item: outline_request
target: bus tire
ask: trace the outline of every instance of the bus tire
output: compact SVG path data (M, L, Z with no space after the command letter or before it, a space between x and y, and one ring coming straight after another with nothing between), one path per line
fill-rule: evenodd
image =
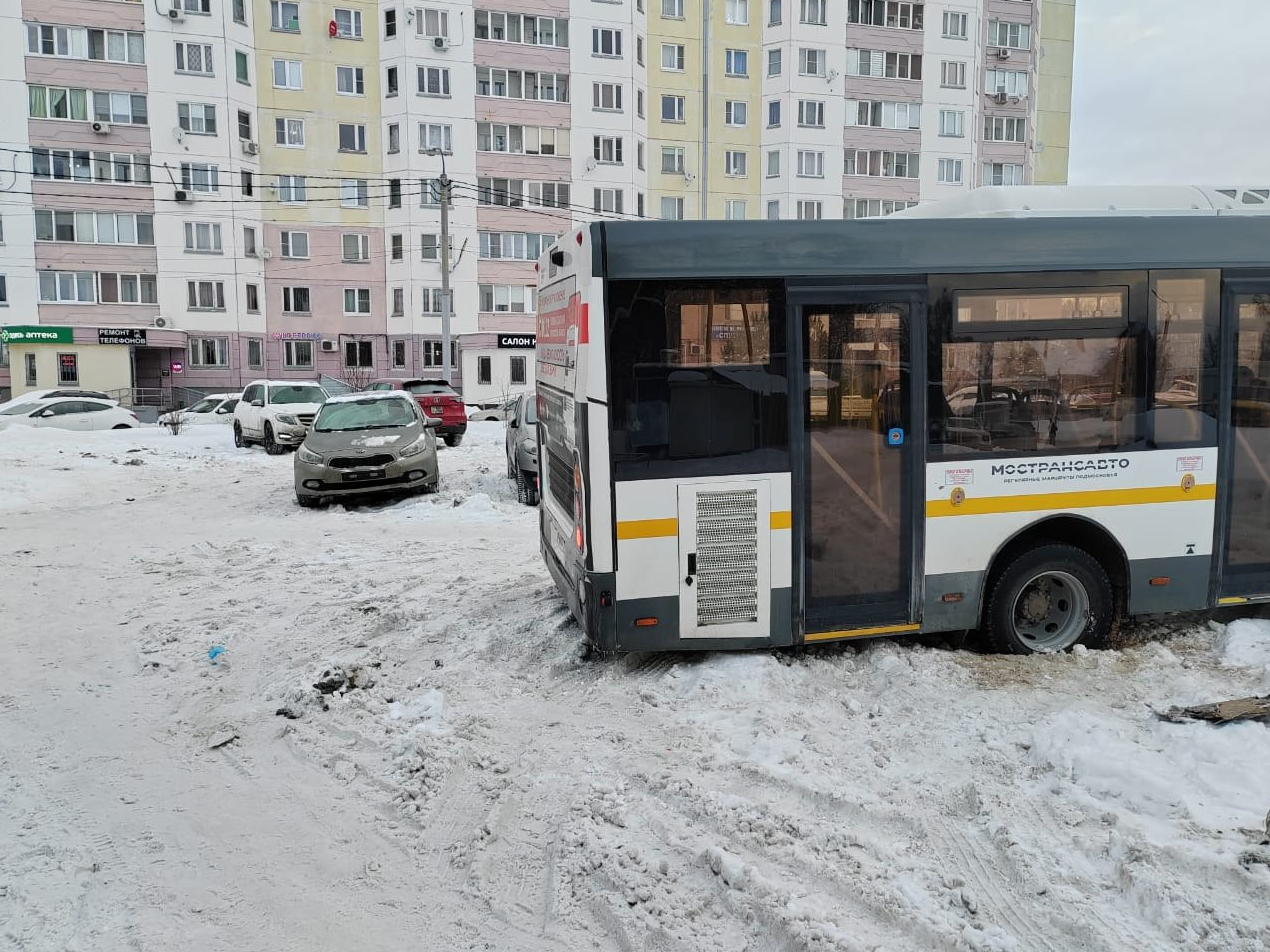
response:
M1110 580L1100 563L1083 549L1063 544L1046 544L1019 554L1005 567L991 589L985 617L988 639L995 651L1012 654L1055 653L1069 650L1077 644L1098 648L1106 644L1115 616L1115 602Z

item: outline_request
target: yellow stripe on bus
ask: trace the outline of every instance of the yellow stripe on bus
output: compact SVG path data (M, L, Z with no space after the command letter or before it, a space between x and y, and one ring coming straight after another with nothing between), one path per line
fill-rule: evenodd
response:
M813 633L805 634L804 642L814 642L855 638L878 635L906 633L920 631L920 624L896 624L856 629Z
M792 511L772 511L770 515L770 530L779 530L790 529L792 525Z
M1250 601L1248 597L1233 596L1222 597L1217 600L1218 606L1227 605L1243 604Z
M926 501L926 514L927 518L1050 510L1076 510L1088 508L1160 503L1214 500L1216 493L1215 484L1197 484L1188 493L1179 485L1130 489L1102 490L989 497L973 497L968 495L956 506L950 499Z
M676 518L665 518L655 519L620 521L616 525L617 539L622 540L673 537L678 535L678 522Z

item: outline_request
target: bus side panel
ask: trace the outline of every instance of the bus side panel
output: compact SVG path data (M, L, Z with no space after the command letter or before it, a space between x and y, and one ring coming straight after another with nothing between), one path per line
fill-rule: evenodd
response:
M793 641L792 592L792 483L788 472L714 477L616 482L615 532L617 540L616 602L616 646L622 650L680 649L687 650L790 645ZM768 615L759 637L710 638L705 628L686 638L680 628L680 597L684 573L685 552L695 548L694 540L687 539L679 523L681 489L695 489L740 482L761 482L767 484L770 512L764 514L763 532L769 534Z
M923 631L971 629L979 624L985 578L997 553L1018 534L1055 516L1073 516L1103 528L1122 550L1129 564L1128 613L1141 614L1206 608L1211 570L1218 450L1210 448L1106 454L948 461L928 464L926 472L926 535ZM1149 579L1168 576L1168 585L1150 586ZM959 594L963 600L949 604L943 597Z

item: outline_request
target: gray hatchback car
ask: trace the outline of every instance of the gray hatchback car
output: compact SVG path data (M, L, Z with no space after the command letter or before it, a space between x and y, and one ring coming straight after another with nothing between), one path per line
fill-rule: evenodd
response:
M425 415L409 392L399 391L353 393L332 397L321 408L294 457L295 495L300 506L315 507L333 498L374 494L432 492L438 488L439 478L434 430L441 422Z

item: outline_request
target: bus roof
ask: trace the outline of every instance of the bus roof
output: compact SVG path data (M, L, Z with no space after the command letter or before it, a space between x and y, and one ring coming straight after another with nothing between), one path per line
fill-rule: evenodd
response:
M922 203L894 215L903 218L1042 217L1210 216L1223 215L1270 214L1270 188L1227 188L1192 186L1033 186L1015 187L994 186L974 189L954 198Z
M909 217L897 215L875 220L839 221L687 221L607 222L592 224L599 268L612 280L739 278L809 278L975 273L1202 268L1270 268L1270 215L1187 215L1175 209L1171 214L1056 215L1021 217Z

